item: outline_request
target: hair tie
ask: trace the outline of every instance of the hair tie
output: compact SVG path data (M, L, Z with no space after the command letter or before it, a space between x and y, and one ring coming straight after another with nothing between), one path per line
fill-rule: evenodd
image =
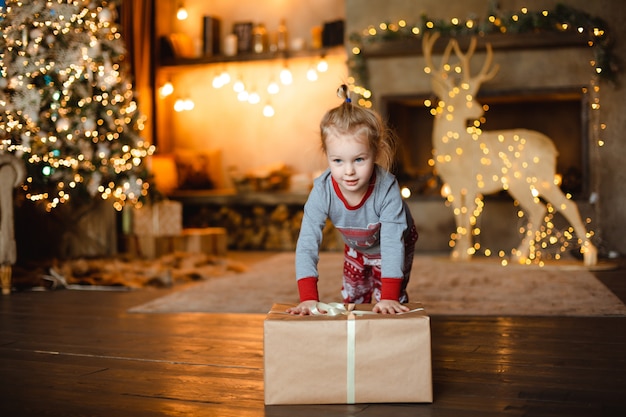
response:
M345 101L347 103L351 103L351 100L348 96Z

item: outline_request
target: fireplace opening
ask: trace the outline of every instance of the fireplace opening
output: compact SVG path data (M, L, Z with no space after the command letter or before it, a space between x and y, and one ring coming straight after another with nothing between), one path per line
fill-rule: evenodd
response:
M542 132L552 139L559 153L557 160L557 172L561 177L561 190L571 194L574 200L588 199L589 189L588 127L588 103L582 87L576 89L529 91L488 91L478 95L477 101L489 107L481 127L484 131L505 129L526 128ZM398 178L400 185L410 189L413 196L422 197L440 196L441 180L436 176L433 168L429 162L432 158L432 141L433 117L423 102L428 99L435 101L433 95L390 95L381 98L382 111L391 127L397 135L399 143L394 173ZM501 192L496 196L507 196L507 192Z

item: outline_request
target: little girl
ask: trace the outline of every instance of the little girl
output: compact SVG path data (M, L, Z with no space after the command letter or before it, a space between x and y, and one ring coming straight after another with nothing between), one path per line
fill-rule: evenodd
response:
M406 290L412 265L417 232L408 208L402 199L396 178L389 171L395 152L393 137L377 113L352 104L347 86L342 84L337 93L344 101L341 105L327 112L320 123L322 146L330 167L315 180L313 188L304 207L304 215L296 249L296 275L301 304L287 310L290 314L309 315L314 311L319 300L317 287L319 251L323 229L328 218L342 235L345 243L342 294L344 303L374 303L373 312L393 314L409 310L402 304L408 301Z

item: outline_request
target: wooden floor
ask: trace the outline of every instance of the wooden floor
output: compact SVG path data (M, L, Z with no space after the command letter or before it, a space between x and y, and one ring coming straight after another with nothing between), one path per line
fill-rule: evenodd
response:
M432 317L434 404L372 404L321 406L263 406L263 315L211 314L128 314L127 309L162 295L171 290L147 290L128 292L62 291L52 292L21 292L0 298L0 416L118 416L131 417L154 416L274 416L278 417L335 416L448 416L452 417L527 416L626 416L626 317L589 318L517 317ZM598 277L622 299L626 299L626 262L620 261L620 269L598 273Z

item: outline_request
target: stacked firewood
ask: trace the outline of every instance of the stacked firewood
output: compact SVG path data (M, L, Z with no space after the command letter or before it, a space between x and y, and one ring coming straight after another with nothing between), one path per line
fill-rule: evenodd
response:
M191 227L219 226L227 230L228 249L233 250L286 251L295 250L303 215L302 205L295 205L279 204L275 206L262 205L248 206L239 206L233 205L216 208L207 206L188 218ZM343 248L343 243L335 228L329 222L324 230L324 236L322 244L322 250L337 250Z

